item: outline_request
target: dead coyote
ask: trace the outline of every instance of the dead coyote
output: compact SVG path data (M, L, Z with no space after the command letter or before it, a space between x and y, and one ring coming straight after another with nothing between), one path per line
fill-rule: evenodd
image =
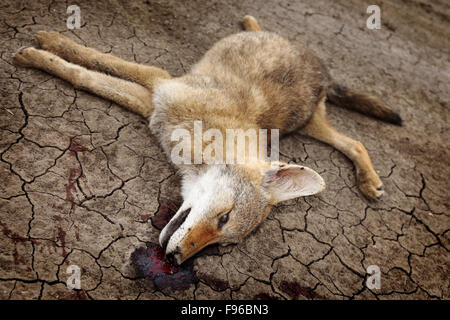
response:
M140 65L82 46L57 33L40 31L36 36L43 50L28 47L19 49L13 58L16 65L38 68L63 79L80 88L115 102L148 119L151 131L159 140L168 156L175 144L170 134L179 127L193 132L193 121L202 121L204 129L213 128L223 132L228 128L251 129L279 129L280 135L299 132L329 144L344 153L355 164L357 181L361 192L371 200L382 195L382 182L373 168L368 153L362 144L340 133L329 124L326 117L326 99L339 106L346 107L395 124L401 124L401 118L375 96L346 88L333 82L320 60L302 47L295 46L276 34L262 31L254 17L245 16L242 22L246 31L225 38L216 43L186 75L174 79L165 71L156 67ZM180 264L209 244L216 243L226 244L238 242L258 226L268 215L272 206L281 201L316 194L324 189L325 184L320 175L311 169L295 164L275 163L247 157L244 164L219 164L177 165L182 176L182 194L184 201L176 214L161 232L159 239L167 254L172 254Z

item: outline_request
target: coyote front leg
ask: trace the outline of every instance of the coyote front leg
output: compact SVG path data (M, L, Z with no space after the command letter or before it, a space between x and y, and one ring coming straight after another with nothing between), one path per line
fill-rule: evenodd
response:
M88 70L75 64L70 63L51 53L43 50L40 50L30 47L18 49L14 57L14 63L21 66L37 68L59 77L69 82L77 88L83 89L102 97L115 102L147 118L151 115L153 110L152 103L152 96L150 90L136 83L116 78L97 72Z
M325 97L320 102L311 120L300 132L303 133L314 138L331 145L346 155L354 164L356 168L356 173L358 185L362 193L368 198L373 199L380 197L383 193L382 189L383 185L378 175L373 168L370 158L366 149L361 142L352 139L342 134L332 127L326 117L326 112Z
M60 34L55 32L46 32L42 31L37 33L36 37L42 48L59 56L68 61L85 67L89 69L105 72L118 77L134 81L152 90L154 84L157 79L166 79L170 78L169 73L162 69L156 67L143 65L138 64L121 59L109 54L102 53L94 49L83 46Z

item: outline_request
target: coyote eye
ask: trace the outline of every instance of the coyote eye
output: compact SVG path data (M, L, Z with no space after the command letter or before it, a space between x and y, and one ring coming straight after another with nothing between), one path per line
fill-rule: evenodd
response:
M218 227L218 228L222 228L224 224L225 225L228 222L229 218L229 213L227 213L223 215L219 218Z

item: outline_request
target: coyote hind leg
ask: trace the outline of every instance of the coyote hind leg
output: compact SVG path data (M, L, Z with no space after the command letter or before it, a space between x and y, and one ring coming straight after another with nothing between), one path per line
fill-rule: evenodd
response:
M261 29L257 21L253 16L247 15L243 17L242 23L245 31L260 31Z
M93 93L104 98L111 100L125 107L126 108L147 118L151 116L153 110L152 103L152 96L150 90L136 83L109 76L99 72L91 71L77 65L70 63L51 53L43 50L40 50L30 47L19 49L14 56L13 60L15 64L20 66L37 68L59 77L64 80L68 81L76 87Z
M94 49L83 46L60 34L55 32L45 32L41 31L36 34L37 39L42 48L59 56L68 61L85 67L89 69L104 72L122 78L134 81L152 90L154 84L157 79L166 79L170 78L169 73L162 69L156 67L143 65L138 64L121 59L109 54L102 53Z
M372 199L379 198L383 193L382 189L383 185L378 175L373 168L370 158L366 149L360 142L352 139L342 134L330 125L326 117L325 96L320 102L310 121L300 132L321 141L331 145L346 155L355 164L358 185L361 191L367 198Z

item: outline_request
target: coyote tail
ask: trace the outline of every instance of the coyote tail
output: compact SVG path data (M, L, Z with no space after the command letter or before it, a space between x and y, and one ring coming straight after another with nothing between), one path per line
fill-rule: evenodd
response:
M350 89L344 86L334 83L330 87L327 93L327 97L329 101L338 106L359 112L360 113L374 117L386 122L401 126L402 122L400 115L393 111L391 107L386 104L378 97L372 94Z

